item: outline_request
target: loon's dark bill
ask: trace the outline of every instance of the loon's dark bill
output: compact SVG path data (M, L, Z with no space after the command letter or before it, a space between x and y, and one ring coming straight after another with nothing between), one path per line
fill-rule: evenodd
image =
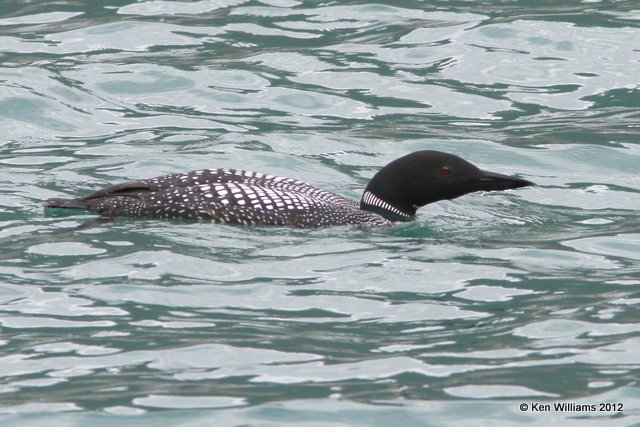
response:
M535 186L536 184L530 181L523 179L498 173L481 170L482 174L477 184L477 191L499 191L520 188L528 186Z

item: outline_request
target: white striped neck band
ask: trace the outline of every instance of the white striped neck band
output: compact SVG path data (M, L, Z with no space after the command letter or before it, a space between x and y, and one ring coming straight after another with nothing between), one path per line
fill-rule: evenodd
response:
M378 212L383 211L391 213L399 217L399 219L404 220L410 219L412 215L406 213L395 207L368 191L365 191L362 197L361 203L368 206L378 208L373 210Z

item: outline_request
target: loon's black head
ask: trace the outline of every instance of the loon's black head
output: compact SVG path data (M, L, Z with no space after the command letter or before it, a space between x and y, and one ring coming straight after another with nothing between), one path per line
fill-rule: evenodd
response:
M450 200L471 192L482 191L495 191L519 188L536 184L527 180L482 170L458 156L437 151L425 150L406 155L390 163L379 171L367 185L360 204L361 209L377 213L392 221L407 220L414 216L417 209L427 204L442 200Z

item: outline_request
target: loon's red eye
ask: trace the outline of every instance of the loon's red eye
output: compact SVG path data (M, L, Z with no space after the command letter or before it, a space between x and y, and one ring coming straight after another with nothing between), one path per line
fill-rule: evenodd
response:
M442 166L440 170L441 175L449 175L453 172L452 171L449 167L445 166Z

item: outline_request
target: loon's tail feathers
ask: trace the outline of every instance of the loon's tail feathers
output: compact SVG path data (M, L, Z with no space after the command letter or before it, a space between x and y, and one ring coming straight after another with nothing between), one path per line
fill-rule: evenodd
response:
M54 198L50 198L43 203L44 207L49 208L79 209L86 210L90 210L90 205L87 200L79 199L70 199Z

